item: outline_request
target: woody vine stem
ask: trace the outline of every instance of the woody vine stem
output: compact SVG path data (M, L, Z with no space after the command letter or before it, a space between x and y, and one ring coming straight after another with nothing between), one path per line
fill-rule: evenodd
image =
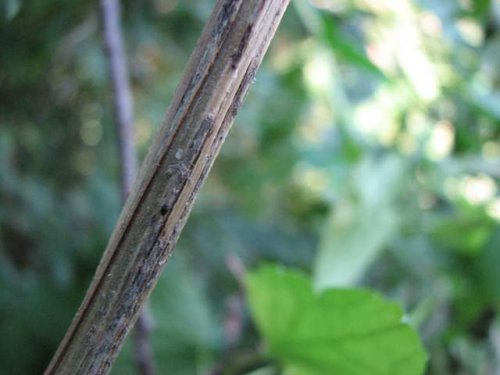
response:
M149 151L80 308L47 369L45 374L107 374L140 311L159 278L160 274L173 250L198 192L216 157L288 4L288 0L218 0L202 35L199 40L153 144Z

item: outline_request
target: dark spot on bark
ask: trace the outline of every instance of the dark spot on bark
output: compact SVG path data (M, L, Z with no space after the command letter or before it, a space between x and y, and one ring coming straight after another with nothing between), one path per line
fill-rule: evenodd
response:
M236 93L232 103L229 110L229 114L232 118L236 117L238 110L240 107L246 94L247 90L249 86L252 82L255 76L256 72L256 68L253 61L249 66L241 82L240 87Z
M165 204L164 204L161 206L160 213L163 217L166 213L167 213L168 209L167 205Z
M252 25L249 25L245 30L237 50L231 57L231 68L234 70L237 66L242 57L244 51L248 44L252 30Z
M214 122L214 118L211 116L207 116L202 122L193 139L191 143L190 144L190 148L196 152L198 152L199 147L201 146L210 130L213 126Z
M234 0L230 0L225 4L223 5L222 12L222 16L224 21L226 21L231 17L235 10L235 5L236 1Z
M216 28L213 30L212 35L214 37L222 37L226 33L227 27L231 21L231 19L237 11L237 6L238 0L228 0L223 6L218 20Z

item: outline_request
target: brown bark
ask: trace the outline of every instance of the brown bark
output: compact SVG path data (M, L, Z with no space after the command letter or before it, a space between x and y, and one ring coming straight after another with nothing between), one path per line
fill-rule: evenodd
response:
M170 256L197 194L227 134L238 109L287 6L289 0L219 0L192 56L160 130L145 160L137 180L124 208L88 291L72 323L45 373L50 374L107 374L123 343L125 337L133 325L141 308L155 285L165 264Z
M120 5L119 0L100 0L100 4L104 44L106 50L109 76L113 91L113 100L120 160L121 192L122 202L124 203L133 186L137 171L137 156L134 143L133 114L133 98L128 73L125 49L120 24ZM143 308L136 322L134 329L134 360L139 375L155 375L153 353L150 343L151 319L147 308Z

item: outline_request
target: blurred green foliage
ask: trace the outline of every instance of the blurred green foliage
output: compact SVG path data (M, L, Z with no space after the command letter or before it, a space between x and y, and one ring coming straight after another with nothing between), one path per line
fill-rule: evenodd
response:
M500 193L500 10L498 1L418 0L296 0L289 9L229 137L203 189L173 257L152 296L151 307L155 327L152 339L157 367L162 373L205 374L218 366L232 368L259 351L259 336L243 299L242 289L227 266L228 256L237 255L249 269L263 260L283 263L309 273L316 288L367 286L400 303L421 335L429 357L428 374L496 374L500 372ZM118 164L109 90L96 6L88 1L9 0L0 4L0 337L0 373L38 374L44 369L77 308L119 213ZM141 157L152 140L183 69L213 5L213 0L126 0L123 23L135 100L136 140ZM116 374L135 374L130 339L114 368ZM272 365L260 373L273 373Z

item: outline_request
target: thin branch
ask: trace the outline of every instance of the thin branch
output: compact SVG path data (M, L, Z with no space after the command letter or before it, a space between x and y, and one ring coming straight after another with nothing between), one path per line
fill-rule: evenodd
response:
M152 347L151 349L150 333L152 329L152 317L147 304L142 309L134 327L134 361L140 375L151 375L155 374L155 370Z
M45 374L107 374L140 310L159 278L160 273L172 252L193 204L194 200L216 157L283 14L289 0L219 0L190 60L161 128L145 160L139 177L129 197L84 300Z
M108 60L108 69L113 89L113 97L120 158L121 178L121 190L122 202L125 203L127 197L132 188L137 169L137 161L133 133L133 101L126 61L125 49L120 26L120 5L118 0L101 0L100 5L104 39ZM139 375L151 375L155 374L152 349L150 345L151 318L147 309L143 309L135 325L134 346L134 359Z
M120 9L118 0L100 0L103 33L108 60L108 69L113 89L113 96L115 115L116 120L121 166L121 190L123 202L131 190L136 176L137 166L137 160L134 143L133 132L133 103L131 90L129 81L123 42L120 29Z

